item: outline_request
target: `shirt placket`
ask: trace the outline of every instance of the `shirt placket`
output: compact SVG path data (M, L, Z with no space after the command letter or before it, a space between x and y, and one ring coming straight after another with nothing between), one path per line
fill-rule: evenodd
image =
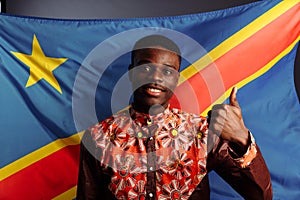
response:
M147 119L147 124L148 136L146 142L147 162L147 177L146 190L147 194L146 198L147 200L151 200L155 199L156 191L156 157L157 157L155 149L155 133L157 129L158 126L157 125L152 123L151 119Z

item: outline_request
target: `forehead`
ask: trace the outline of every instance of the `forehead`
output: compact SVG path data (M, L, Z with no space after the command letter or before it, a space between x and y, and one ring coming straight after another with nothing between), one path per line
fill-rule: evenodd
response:
M180 58L178 54L174 52L161 47L150 47L152 48L147 48L135 50L134 55L134 62L139 62L143 60L148 60L149 62L153 61L154 62L172 62L169 64L173 64L180 65Z
M151 52L170 53L178 56L179 55L175 52L164 47L160 46L150 46L148 47L147 47L139 49L135 49L135 52L138 52L143 54L144 53Z

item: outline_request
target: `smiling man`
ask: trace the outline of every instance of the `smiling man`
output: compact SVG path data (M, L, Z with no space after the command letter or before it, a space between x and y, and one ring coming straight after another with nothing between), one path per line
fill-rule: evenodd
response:
M252 135L244 124L240 107L236 98L236 87L232 90L229 104L215 105L210 113L209 119L195 114L185 112L175 108L170 108L169 101L178 82L181 60L180 51L176 44L165 36L153 35L141 39L136 43L132 52L132 62L129 66L129 78L132 84L133 92L133 104L127 109L122 111L99 123L87 130L82 140L78 182L77 199L210 199L210 191L207 173L213 169L238 192L246 199L272 199L272 189L269 172L259 149Z
M179 71L181 58L180 56L178 47L163 37L156 36L152 36L149 41L147 40L142 40L137 42L132 53L132 63L129 67L129 74L132 84L134 92L134 104L133 102L134 109L145 113L154 112L150 114L157 114L168 107L170 98L172 97L174 89L176 88L179 77ZM159 46L159 43L163 43L166 47ZM158 43L156 47L152 45ZM151 45L151 49L147 47Z

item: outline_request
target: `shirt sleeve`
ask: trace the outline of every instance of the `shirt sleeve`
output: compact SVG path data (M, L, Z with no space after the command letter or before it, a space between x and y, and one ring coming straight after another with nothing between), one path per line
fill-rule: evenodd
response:
M97 158L97 149L95 143L92 139L90 132L86 131L82 139L80 147L80 159L78 176L77 193L77 200L101 199L105 199L110 200L115 198L110 191L108 187L110 181L110 177L103 173Z
M240 167L244 168L248 166L249 166L252 161L256 156L257 152L257 148L256 145L255 140L251 132L249 132L250 141L248 145L247 151L242 156L238 156L238 155L229 145L229 153L233 158L233 159Z
M251 143L246 153L240 158L233 158L230 154L230 148L228 142L219 137L214 134L209 134L208 141L208 145L211 147L208 156L208 160L207 167L209 171L213 170L225 180L234 189L244 198L248 200L252 200L262 199L267 200L272 199L272 188L270 174L266 164L259 148L255 141L251 142Z

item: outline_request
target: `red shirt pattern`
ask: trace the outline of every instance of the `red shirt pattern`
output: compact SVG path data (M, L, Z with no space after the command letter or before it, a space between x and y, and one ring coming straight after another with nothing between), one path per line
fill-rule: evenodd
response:
M111 180L109 187L112 193L119 199L144 199L148 194L148 197L158 199L188 199L207 172L206 168L207 150L207 140L208 126L206 118L196 115L184 112L177 109L166 109L163 113L153 116L136 112L131 108L118 113L90 128L91 133L99 152L99 160L104 171L112 171Z

